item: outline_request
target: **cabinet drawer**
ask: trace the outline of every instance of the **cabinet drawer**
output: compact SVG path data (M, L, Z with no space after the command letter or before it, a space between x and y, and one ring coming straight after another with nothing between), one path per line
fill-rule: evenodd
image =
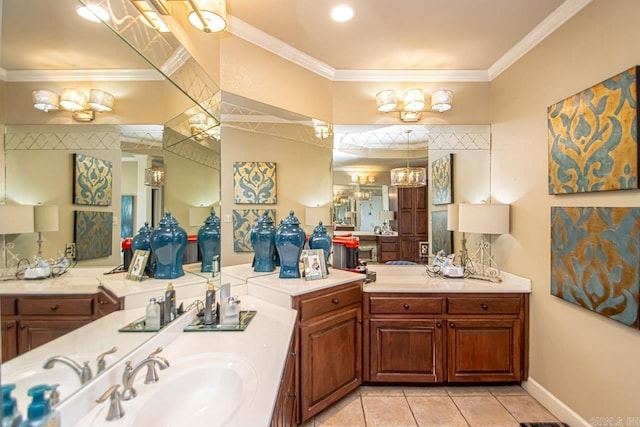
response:
M395 242L391 243L380 243L380 251L383 252L395 252L397 246Z
M438 314L442 313L442 298L399 297L371 297L370 298L370 314Z
M490 297L472 297L466 298L456 297L454 298L447 298L447 312L451 314L519 314L522 300L518 297L506 297L502 298Z
M57 297L45 298L29 297L31 298L18 298L17 305L19 315L46 315L65 316L69 315L82 316L89 316L93 315L93 299L90 295L86 297L69 299Z
M382 262L393 261L397 259L397 255L396 252L384 252L380 254L381 263Z
M0 299L0 314L5 315L16 315L16 302L17 298L13 296L2 296Z
M395 244L397 240L396 236L392 237L391 236L385 237L379 236L378 238L380 243L388 243Z
M302 299L299 304L300 317L301 321L348 306L355 303L361 303L362 293L360 283L346 288L314 297Z

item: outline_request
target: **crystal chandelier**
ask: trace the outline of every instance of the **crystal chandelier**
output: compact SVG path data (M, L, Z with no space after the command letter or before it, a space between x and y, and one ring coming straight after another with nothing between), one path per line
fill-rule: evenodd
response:
M422 187L427 185L426 169L422 167L411 167L409 164L409 148L410 142L409 142L411 130L406 130L407 138L407 167L395 168L390 171L391 186L410 188L415 187Z

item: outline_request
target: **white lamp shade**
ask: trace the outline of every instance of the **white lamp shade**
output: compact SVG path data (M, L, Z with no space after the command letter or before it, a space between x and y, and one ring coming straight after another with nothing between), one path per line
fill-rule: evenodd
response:
M211 207L189 207L189 226L202 226L207 217L209 217L211 213Z
M29 233L34 231L34 210L33 206L23 205L0 205L0 234L14 234Z
M433 92L431 99L431 108L439 112L444 112L449 110L452 108L453 98L453 92L450 90L438 90Z
M205 26L197 12L193 11L188 15L189 22L195 27L206 32L220 32L226 28L226 0L194 0L207 26Z
M47 90L42 90L33 90L32 93L33 106L37 109L45 112L59 110L59 96L54 92Z
M59 231L59 213L58 206L43 206L39 205L34 207L34 231L38 232Z
M459 225L458 227L459 219L459 209L457 204L449 204L447 207L447 230L454 231L458 231Z
M389 221L394 220L394 216L395 212L393 211L381 211L380 214L380 219L384 221Z
M425 105L424 93L422 89L416 88L406 91L403 97L404 109L411 111L418 111L423 109Z
M458 210L459 217L458 224L458 231L463 232L486 234L502 234L509 233L510 206L505 204L460 204Z
M95 89L90 89L90 96L89 105L93 110L101 112L110 111L113 109L114 99L114 95L104 91Z
M305 210L305 224L311 226L317 226L321 220L324 226L331 223L330 210L328 207L306 207Z
M79 90L68 88L64 88L62 94L60 97L60 104L64 109L72 112L85 110L87 105L87 99L85 94Z
M394 110L397 105L397 100L395 90L383 90L376 94L376 99L377 107L378 111L384 112L388 112Z

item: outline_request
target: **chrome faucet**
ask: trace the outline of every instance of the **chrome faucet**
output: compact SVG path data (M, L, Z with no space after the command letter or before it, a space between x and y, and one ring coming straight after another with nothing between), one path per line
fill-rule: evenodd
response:
M146 358L133 367L132 366L132 361L127 361L126 364L122 379L123 385L122 400L129 400L136 397L137 393L133 385L136 375L143 367L147 367L147 372L144 384L156 383L159 379L155 370L156 364L162 371L170 366L168 361L164 358L163 358L156 355L163 349L159 348Z
M105 356L111 354L115 353L118 349L115 345L114 347L98 355L96 361L97 359L97 373L100 373L106 369L106 365Z
M66 356L54 356L48 359L47 359L43 366L44 369L51 369L57 361L58 362L62 363L72 368L78 375L80 379L81 384L85 384L92 379L93 375L88 361L85 361L83 365L79 364L70 358Z

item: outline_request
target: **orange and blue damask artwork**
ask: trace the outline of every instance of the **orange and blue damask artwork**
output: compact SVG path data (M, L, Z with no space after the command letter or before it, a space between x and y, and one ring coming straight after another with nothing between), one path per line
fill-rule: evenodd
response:
M640 208L626 207L551 207L551 294L584 308L634 328L639 328L640 246Z
M236 204L276 204L276 164L271 162L234 162L234 171L233 175L234 183L234 200Z
M233 221L233 230L234 252L254 252L251 242L251 231L258 220L266 212L274 224L276 220L276 209L235 209L232 211Z
M112 197L112 162L80 154L74 154L75 172L74 179L73 200L75 204L80 205L105 206L110 206Z
M549 181L549 194L564 194L629 189L638 189L638 134L637 89L638 67L634 67L548 107Z
M453 154L448 154L432 162L432 186L433 190L432 201L432 205L440 205L453 203L453 175L452 170L453 158Z

